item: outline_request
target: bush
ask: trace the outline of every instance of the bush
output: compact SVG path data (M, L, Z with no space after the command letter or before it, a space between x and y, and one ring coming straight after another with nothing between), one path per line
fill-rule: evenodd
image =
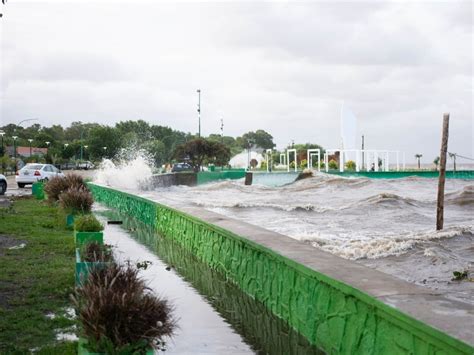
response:
M72 187L81 187L87 189L82 177L77 174L69 174L64 177L60 177L58 176L54 177L49 181L45 184L44 190L47 194L49 202L55 202L59 200L59 196L64 192Z
M113 256L112 251L110 246L106 245L96 242L90 242L83 245L80 251L82 260L88 262L113 262Z
M356 163L352 160L348 160L345 165L346 169L351 170L355 170L356 168Z
M308 163L306 159L302 159L304 160L301 160L300 165L301 168L303 169L307 168Z
M336 161L332 159L328 162L328 165L329 169L334 169L334 170L338 169L338 165Z
M61 208L67 212L73 214L81 214L90 213L93 202L93 198L90 192L86 189L82 187L72 187L67 190L59 195L59 203Z
M87 338L88 342L85 346L90 352L99 352L111 354L122 353L144 354L147 348L157 348L163 345L163 337L172 335L175 327L175 322L172 316L172 308L167 300L155 296L138 275L138 270L130 266L112 264L106 268L95 268L89 273L88 282L76 290L73 300L77 310L78 317L82 324L83 335Z
M74 227L76 231L87 232L99 232L103 230L104 229L103 225L99 222L95 216L91 214L84 214L86 215L82 215L75 219L74 223Z

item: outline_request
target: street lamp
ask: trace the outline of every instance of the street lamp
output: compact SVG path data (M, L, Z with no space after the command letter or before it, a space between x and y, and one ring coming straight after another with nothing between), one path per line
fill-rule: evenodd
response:
M198 135L199 139L201 136L201 90L199 89L197 90L198 96L198 110L197 108L198 116L198 120L199 124Z
M14 154L15 170L15 174L17 170L17 164L16 155L17 157L16 150L16 139L19 137L17 136L12 136L12 137L14 141Z
M29 155L30 159L32 155L32 147L31 142L32 144L33 139L28 139L29 143L30 153L30 157Z
M5 134L5 132L4 131L0 131L1 140L2 154L3 155L5 153L4 148L4 144L3 137Z
M104 153L104 158L106 156L106 152L107 148L106 146L103 147Z
M65 149L70 145L67 143L64 144Z

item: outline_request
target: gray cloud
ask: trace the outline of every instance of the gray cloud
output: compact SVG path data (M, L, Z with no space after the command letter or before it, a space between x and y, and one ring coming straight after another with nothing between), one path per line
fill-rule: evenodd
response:
M327 147L337 147L339 143L339 113L342 102L346 103L359 118L359 132L373 148L405 149L408 157L419 152L428 157L438 155L441 117L444 110L452 113L450 148L464 154L473 155L472 81L472 6L470 2L430 3L385 2L211 3L175 3L104 4L98 1L94 3L43 4L11 3L4 18L2 38L1 123L17 122L25 117L41 117L41 124L66 123L79 120L113 124L118 120L139 118L187 131L196 131L196 89L201 87L203 94L203 128L205 134L219 132L220 118L224 117L226 133L234 135L261 128L271 131L280 147L294 139L298 142L317 141Z

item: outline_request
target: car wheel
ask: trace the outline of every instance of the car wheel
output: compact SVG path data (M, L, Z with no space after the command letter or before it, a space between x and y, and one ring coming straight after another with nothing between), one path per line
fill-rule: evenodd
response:
M18 187L20 188L24 188L25 186L25 184L23 183L18 183Z
M7 187L7 183L4 181L0 181L0 195L4 195L6 191Z

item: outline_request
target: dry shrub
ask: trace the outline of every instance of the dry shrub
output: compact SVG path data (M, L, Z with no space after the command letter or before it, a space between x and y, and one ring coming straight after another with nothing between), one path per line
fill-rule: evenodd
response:
M80 213L84 214L90 212L93 202L93 197L89 190L83 187L71 187L59 195L59 201L60 207L66 211L66 212L75 214Z
M92 352L102 352L110 354L119 353L145 353L147 348L159 348L163 343L163 337L172 335L175 327L175 322L172 315L173 310L168 301L155 296L138 275L138 270L129 265L121 265L114 264L102 269L95 268L90 272L87 283L76 290L76 294L73 298L82 326L82 330L88 341L87 349Z
M97 242L90 242L84 244L81 250L82 261L83 260L87 262L109 262L113 261L113 256L111 246L102 244Z
M57 176L53 178L46 183L44 187L44 191L46 192L48 197L48 201L55 202L59 200L59 196L70 188L73 187L80 187L87 188L83 180L82 176L75 174L69 174L64 177Z

